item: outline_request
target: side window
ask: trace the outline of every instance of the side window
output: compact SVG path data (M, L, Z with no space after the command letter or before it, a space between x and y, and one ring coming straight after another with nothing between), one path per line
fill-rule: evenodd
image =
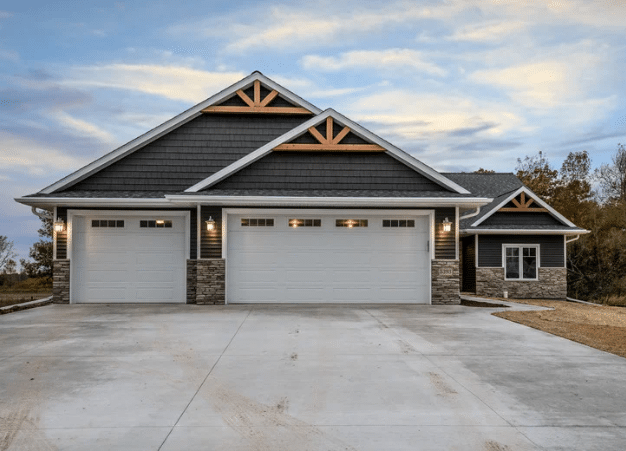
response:
M538 276L538 245L504 245L504 258L505 280L537 280Z

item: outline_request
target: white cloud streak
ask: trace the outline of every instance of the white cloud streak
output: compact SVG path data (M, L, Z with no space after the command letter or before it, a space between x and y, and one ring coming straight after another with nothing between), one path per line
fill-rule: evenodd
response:
M404 68L440 76L444 76L448 73L443 69L435 64L425 61L423 53L421 52L409 49L389 49L380 51L368 50L354 51L343 53L338 57L325 57L314 55L305 56L302 60L303 67L308 70L315 70L329 72L334 72L349 69L362 69L364 68L389 71Z
M210 72L182 66L146 64L139 65L127 64L109 64L95 66L79 67L72 69L73 75L65 83L70 85L120 89L147 93L164 97L170 99L188 101L196 103L208 97L212 94L237 81L246 75L238 72Z
M79 136L94 138L106 144L115 144L116 140L112 135L95 125L83 120L75 118L64 112L54 112L53 118L75 134Z
M456 41L488 42L499 41L505 37L523 30L527 27L526 23L519 21L503 21L499 22L486 24L465 26L455 31L453 35L448 38L449 40Z
M89 159L70 156L58 149L47 147L45 144L7 132L0 131L0 168L5 171L12 171L25 172L31 175L44 175L56 171L68 173L86 164Z

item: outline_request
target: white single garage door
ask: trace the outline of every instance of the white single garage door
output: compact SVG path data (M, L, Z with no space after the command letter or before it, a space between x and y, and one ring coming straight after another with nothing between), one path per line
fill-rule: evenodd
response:
M74 216L72 220L71 301L78 303L119 303L186 302L186 285L185 218L180 216L123 216L110 212L105 215L89 216Z
M227 302L232 303L303 303L307 302L338 303L430 303L429 215L391 215L386 216L349 213L310 214L301 211L288 214L268 214L258 211L250 214L227 214Z

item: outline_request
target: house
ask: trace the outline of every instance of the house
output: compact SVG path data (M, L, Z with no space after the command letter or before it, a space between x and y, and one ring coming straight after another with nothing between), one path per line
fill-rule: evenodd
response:
M566 240L584 232L546 204L511 174L440 173L332 109L323 111L256 71L249 76L141 136L36 193L15 200L29 206L50 211L54 216L54 301L59 303L116 302L173 302L207 304L268 302L279 303L320 302L458 304L460 290L491 296L564 298L566 294Z

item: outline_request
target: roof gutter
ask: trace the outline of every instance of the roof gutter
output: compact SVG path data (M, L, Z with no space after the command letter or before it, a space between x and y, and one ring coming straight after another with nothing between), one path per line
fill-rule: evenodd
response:
M571 239L565 241L566 244L573 242L579 239L581 235L580 234Z
M36 207L33 206L31 209L32 213L40 218L42 221L53 218L53 214L50 212L45 210L43 211L38 211Z
M175 203L195 203L228 206L250 206L254 205L271 206L320 206L363 207L367 206L390 207L444 207L461 205L473 207L489 204L493 199L485 198L466 198L462 197L448 198L408 198L386 197L310 197L288 196L212 196L190 195L166 195L165 198Z
M474 212L459 217L459 220L463 220L466 219L476 216L480 213L481 208L479 205Z
M549 229L544 230L540 229L463 229L458 232L464 235L507 235L505 234L514 235L580 235L590 233L590 230L577 230L559 229L561 230Z

